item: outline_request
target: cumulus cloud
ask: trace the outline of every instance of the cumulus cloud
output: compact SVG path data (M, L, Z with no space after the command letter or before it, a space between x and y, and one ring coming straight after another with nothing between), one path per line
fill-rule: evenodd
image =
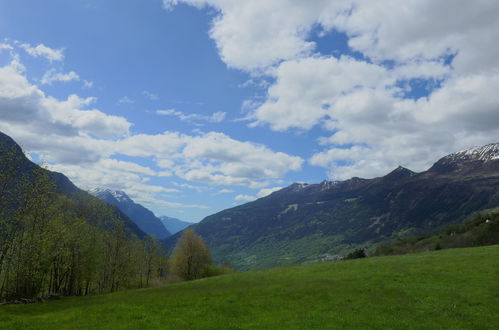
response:
M55 170L65 173L80 187L87 189L103 186L114 189L127 191L133 199L148 205L181 208L208 209L203 205L178 203L169 195L183 189L204 190L208 187L186 183L179 183L170 187L150 183L152 177L176 177L191 182L214 185L262 187L278 179L290 171L299 170L303 162L301 158L274 151L262 145L235 140L222 133L210 132L192 136L175 132L166 132L159 134L130 134L132 124L122 117L109 115L92 107L97 100L91 97L83 98L73 94L63 100L47 95L36 85L29 81L26 70L16 55L12 54L11 62L0 68L0 130L13 137L29 152L35 153ZM138 157L155 164L155 168L142 165L134 161L123 161L122 157ZM214 115L212 120L220 120L220 116Z
M28 132L32 132L57 134L66 137L77 137L84 133L105 138L127 134L131 125L126 119L116 116L110 116L96 109L85 109L94 101L93 97L83 99L75 95L70 95L67 99L62 101L45 95L37 86L30 83L23 72L19 70L14 60L10 64L0 68L0 104L3 109L0 113L1 125L6 129L11 129L9 122L15 122L18 127L22 127Z
M156 114L162 116L171 116L176 117L182 121L188 122L203 121L213 123L219 123L224 120L226 116L226 112L216 112L209 116L202 115L198 114L186 114L180 111L173 109L166 109L164 110L156 110Z
M139 157L155 157L158 166L172 171L179 177L188 181L205 183L211 185L219 185L261 187L267 185L270 180L274 180L284 176L287 172L300 170L303 162L302 158L279 152L275 152L265 146L249 142L244 142L233 139L223 133L211 132L196 136L191 136L174 132L164 132L163 134L151 135L142 134L131 136L116 142L115 149L118 153Z
M176 170L176 174L184 179L202 182L214 185L230 185L247 186L255 188L267 185L269 180L280 178L289 171L297 171L301 169L303 159L280 152L275 152L262 145L235 140L222 133L211 132L204 135L190 138L182 152L182 157L187 161L185 165Z
M62 82L79 81L80 79L79 75L73 71L71 71L67 73L58 72L54 69L49 69L43 76L41 80L41 83L50 85L54 82ZM85 81L85 86L89 83Z
M198 7L209 6L219 10L209 33L218 47L221 59L228 65L258 75L270 76L273 81L263 102L248 101L253 105L247 118L252 120L252 126L269 125L272 130L283 131L291 129L308 130L317 125L330 133L317 141L323 150L314 153L309 160L310 164L325 167L332 178L382 175L399 164L422 171L439 157L455 150L499 140L499 98L494 90L499 78L499 44L490 41L499 39L499 2L490 0L452 3L427 0L412 0L401 2L396 0L372 1L368 0L308 1L279 0L275 1L248 1L241 5L227 0L164 0L164 4L171 9L178 3L187 3ZM336 57L318 53L310 35L313 28L326 35L332 31L345 34L351 51L357 52L355 57ZM418 82L424 90L416 91Z
M339 59L332 57L312 57L308 58L283 62L275 71L277 81L268 90L267 100L255 110L253 115L256 121L253 125L267 123L275 130L284 130L294 127L305 129L309 129L318 123L328 114L328 109L342 96L355 90L366 88L371 89L377 86L383 86L394 84L395 80L382 68L376 65L358 61L349 57L343 57Z
M179 2L190 4L199 7L206 5L211 6L219 10L219 16L213 21L213 25L210 31L210 35L215 41L221 57L229 66L250 71L268 67L282 60L308 54L314 49L314 44L305 39L316 18L317 11L324 7L328 1L323 0L308 2L302 2L290 0L276 0L272 1L260 0L240 2L221 0L163 0L165 7L171 9Z
M50 61L50 62L55 61L62 61L64 58L63 49L53 49L43 44L37 44L39 45L33 47L29 44L22 44L21 47L30 55L34 57L42 57Z
M242 194L238 195L234 198L234 200L239 201L244 201L248 202L253 201L257 199L265 197L276 191L280 190L284 187L274 187L272 188L266 188L260 189L256 195L257 196L246 195Z

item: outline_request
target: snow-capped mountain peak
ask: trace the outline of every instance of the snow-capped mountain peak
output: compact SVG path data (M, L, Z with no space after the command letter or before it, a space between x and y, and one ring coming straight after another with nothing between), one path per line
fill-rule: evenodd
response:
M455 161L462 160L475 160L482 161L486 162L494 160L499 160L499 143L494 143L479 147L475 147L459 151L451 154L445 157L449 160L453 160Z
M106 188L96 188L88 192L91 192L89 193L97 197L100 197L109 196L113 198L119 202L132 202L131 198L124 192L122 191L113 190Z

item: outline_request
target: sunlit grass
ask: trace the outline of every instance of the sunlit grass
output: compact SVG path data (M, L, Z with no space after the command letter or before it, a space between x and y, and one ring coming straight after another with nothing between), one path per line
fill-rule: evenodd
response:
M71 297L45 303L26 305L8 305L0 307L0 328L37 329L43 328L66 329L152 329L307 329L352 328L405 329L409 328L454 329L494 329L499 323L499 246L446 250L420 254L372 258L321 264L288 267L233 274L157 288L128 291L92 297Z

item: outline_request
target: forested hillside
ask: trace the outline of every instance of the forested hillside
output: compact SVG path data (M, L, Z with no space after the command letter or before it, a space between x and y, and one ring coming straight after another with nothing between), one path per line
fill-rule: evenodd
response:
M165 254L154 239L148 237L132 222L117 209L78 189L64 175L45 170L29 161L20 148L10 137L0 133L0 299L7 300L41 297L52 295L81 295L114 291L124 288L148 286L152 280L166 274L166 261Z

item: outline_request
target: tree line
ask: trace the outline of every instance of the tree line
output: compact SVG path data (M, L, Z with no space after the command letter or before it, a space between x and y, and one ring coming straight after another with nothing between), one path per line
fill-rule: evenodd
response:
M225 272L225 268L212 266L210 253L201 238L190 229L185 232L173 254L170 267L167 253L153 237L139 238L128 230L114 208L103 202L84 193L69 197L56 192L57 186L42 167L28 174L19 175L20 157L14 153L1 155L3 159L0 171L0 299L6 301L55 295L85 295L111 292L123 289L145 287L162 282L173 275L179 280L190 280Z

